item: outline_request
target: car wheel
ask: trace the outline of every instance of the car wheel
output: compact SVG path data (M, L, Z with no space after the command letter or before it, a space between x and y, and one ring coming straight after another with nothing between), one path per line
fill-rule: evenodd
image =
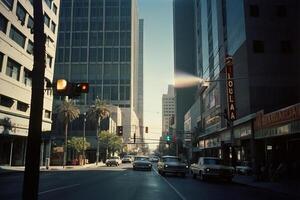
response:
M164 176L165 176L165 172L161 171L161 175Z
M184 178L186 177L186 174L185 173L181 173L181 177Z
M205 177L201 171L199 173L200 179L201 181L205 181Z
M196 174L192 172L193 179L196 179L197 177L197 175Z
M226 182L231 183L232 182L232 178L226 178Z

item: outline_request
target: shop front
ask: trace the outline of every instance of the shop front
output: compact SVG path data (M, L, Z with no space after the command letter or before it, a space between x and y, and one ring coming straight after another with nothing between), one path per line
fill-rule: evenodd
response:
M280 176L286 175L291 178L300 178L300 159L299 155L300 149L300 104L296 104L296 105L285 108L271 113L265 114L262 112L258 113L254 124L255 130L255 146L257 154L257 161L260 165L264 165L268 171L270 178L280 178Z

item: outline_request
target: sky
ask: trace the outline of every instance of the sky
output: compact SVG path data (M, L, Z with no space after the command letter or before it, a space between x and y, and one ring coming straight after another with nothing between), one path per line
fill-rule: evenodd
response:
M144 19L144 126L149 126L149 133L145 133L146 138L157 139L161 136L162 122L162 95L167 92L168 84L173 84L173 71L174 62L173 51L173 19L172 0L138 0L139 19L140 18ZM156 148L157 144L149 144L150 148L152 149Z

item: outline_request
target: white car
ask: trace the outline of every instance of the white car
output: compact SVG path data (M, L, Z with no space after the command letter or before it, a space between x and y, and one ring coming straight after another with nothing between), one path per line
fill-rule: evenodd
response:
M106 165L109 166L119 166L121 163L120 157L116 156L112 156L114 157L110 157L110 158L106 160Z
M130 156L124 156L122 159L122 163L131 163L132 161L132 157Z

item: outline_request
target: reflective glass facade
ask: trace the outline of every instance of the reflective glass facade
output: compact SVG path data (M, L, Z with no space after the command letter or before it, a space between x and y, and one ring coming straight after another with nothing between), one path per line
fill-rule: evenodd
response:
M131 58L132 42L132 15L131 11L132 5L132 0L91 0L87 1L77 0L62 0L61 5L58 46L55 73L55 78L66 78L71 81L76 82L90 82L90 90L88 95L82 96L79 100L79 104L92 104L96 97L121 107L130 107L131 89L131 74L132 62Z

